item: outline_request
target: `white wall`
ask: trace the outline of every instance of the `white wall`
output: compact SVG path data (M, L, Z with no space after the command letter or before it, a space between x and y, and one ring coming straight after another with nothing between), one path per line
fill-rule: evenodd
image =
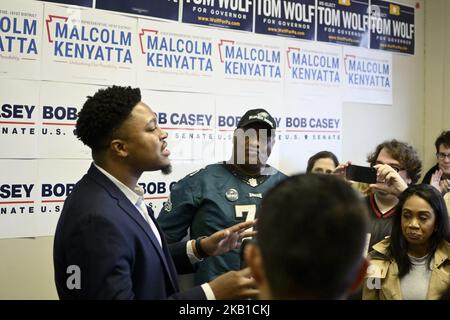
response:
M418 1L420 8L416 9L415 18L415 56L393 54L393 106L387 106L353 103L344 103L343 110L343 132L342 149L343 161L350 160L356 164L366 165L367 154L373 151L378 143L394 138L413 144L422 154L424 143L423 133L424 129L424 106L425 96L424 87L425 83L424 74L425 66L424 47L425 35L424 26L425 14L424 1L404 0L398 2L414 6Z
M403 56L395 53L393 58L394 74L394 102L392 106L385 106L349 103L343 106L343 159L352 160L356 163L365 163L366 155L380 142L386 139L397 138L408 142L416 146L422 155L425 155L425 168L433 164L434 140L441 130L445 128L449 129L450 117L450 90L446 90L450 84L450 23L446 17L450 16L450 2L446 0L418 0L420 8L416 10L416 54L412 56ZM57 299L53 278L52 250L53 236L33 239L22 239L0 240L0 299ZM416 0L402 0L404 4L416 5Z
M424 118L425 129L423 133L424 139L424 162L425 172L436 163L434 142L437 136L444 130L450 130L450 23L449 19L450 11L450 1L446 0L427 0L425 4L426 13L425 26L425 95Z

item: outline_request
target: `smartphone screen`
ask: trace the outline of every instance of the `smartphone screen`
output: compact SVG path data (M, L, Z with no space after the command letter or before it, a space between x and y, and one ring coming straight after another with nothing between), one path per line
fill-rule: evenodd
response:
M367 183L371 184L377 182L377 177L376 173L377 173L376 169L371 167L366 167L354 165L351 165L346 168L346 179L354 181Z

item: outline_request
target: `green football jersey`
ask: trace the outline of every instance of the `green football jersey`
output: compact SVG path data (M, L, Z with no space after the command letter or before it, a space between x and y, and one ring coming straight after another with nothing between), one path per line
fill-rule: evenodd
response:
M187 235L188 229L192 240L202 236L207 236L240 222L255 219L256 212L260 205L263 197L267 191L283 180L286 176L274 168L270 168L273 174L256 178L248 176L244 177L239 175L228 165L220 163L210 165L183 178L174 185L169 198L161 210L158 221L169 243L180 241ZM210 281L219 275L231 270L239 270L241 266L240 251L236 249L226 254L216 257L209 257L198 263L199 267L194 276L196 285Z

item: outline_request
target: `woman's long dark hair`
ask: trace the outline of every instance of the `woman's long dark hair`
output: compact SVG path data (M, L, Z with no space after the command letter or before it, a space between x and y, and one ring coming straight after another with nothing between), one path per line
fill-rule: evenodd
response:
M411 267L411 262L408 256L408 243L402 232L401 224L402 210L405 203L411 196L415 195L426 201L433 209L435 216L435 230L429 240L429 244L428 253L430 254L428 260L428 265L430 264L436 250L440 243L444 240L450 241L449 219L446 205L442 196L435 188L427 184L420 184L418 185L414 185L405 190L399 197L399 202L396 207L396 212L393 218L393 222L391 236L390 250L393 257L397 262L399 270L399 277L402 277L410 271Z

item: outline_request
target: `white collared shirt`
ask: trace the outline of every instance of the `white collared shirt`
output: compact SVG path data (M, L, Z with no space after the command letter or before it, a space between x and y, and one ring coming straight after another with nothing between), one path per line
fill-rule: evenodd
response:
M159 232L155 224L152 219L148 215L148 211L144 201L143 194L144 196L144 191L141 187L137 185L134 191L129 188L105 170L94 163L95 167L114 183L118 187L120 191L122 191L127 199L137 208L141 215L151 228L153 233L157 239L161 248L162 246L161 237Z

